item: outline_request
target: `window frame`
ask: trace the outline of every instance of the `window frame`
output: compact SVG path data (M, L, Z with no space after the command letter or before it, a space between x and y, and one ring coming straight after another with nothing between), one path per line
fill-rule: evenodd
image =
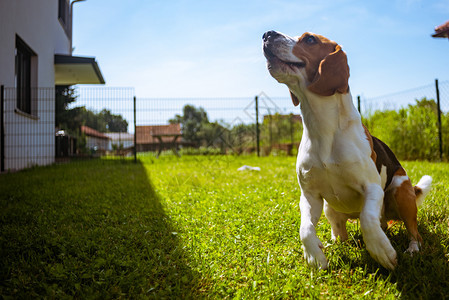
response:
M33 86L36 82L37 66L37 54L16 34L15 61L15 77L16 99L16 111L24 115L37 116L36 102L32 100L34 91Z
M71 38L70 25L71 25L70 6L69 0L58 0L58 19L66 34L69 38Z

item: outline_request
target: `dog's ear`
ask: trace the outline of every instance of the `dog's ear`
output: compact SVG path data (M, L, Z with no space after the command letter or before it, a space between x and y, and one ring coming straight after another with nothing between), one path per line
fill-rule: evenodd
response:
M320 62L318 70L313 81L308 87L309 90L317 94L324 96L331 96L337 92L342 93L347 93L349 89L348 83L349 75L349 68L346 54L342 51L341 46L337 45L334 52L333 52L328 55Z
M290 90L290 94L293 104L295 105L293 106L298 106L299 104L299 100Z

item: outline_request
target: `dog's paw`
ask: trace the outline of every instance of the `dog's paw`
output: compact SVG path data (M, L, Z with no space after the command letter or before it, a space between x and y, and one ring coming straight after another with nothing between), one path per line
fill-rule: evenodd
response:
M313 246L307 247L303 246L304 253L304 257L309 265L310 266L317 269L321 269L326 270L328 267L328 263L326 258L322 250L320 249L324 248L321 242L318 243L320 244Z
M395 269L397 265L397 254L395 250L386 236L384 238L376 240L365 241L366 247L371 256L384 267L391 270Z
M404 252L407 253L408 253L412 256L414 255L412 254L419 252L419 249L420 245L418 241L413 240L411 241L410 241L408 249Z

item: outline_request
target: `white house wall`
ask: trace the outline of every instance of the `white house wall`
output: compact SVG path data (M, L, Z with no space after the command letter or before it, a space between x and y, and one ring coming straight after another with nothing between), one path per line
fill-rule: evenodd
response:
M5 88L5 95L5 170L17 170L37 165L45 165L53 163L55 154L54 113L54 88L38 89L36 97L38 97L37 104L38 116L32 118L28 116L24 116L16 111L16 105L15 88Z
M53 162L55 154L55 132L54 120L55 116L54 91L54 54L71 54L70 41L58 19L58 0L0 0L0 85L4 85L8 93L12 94L14 89L16 34L37 54L37 70L35 84L38 89L53 88L53 92L44 92L44 98L38 93L36 108L37 118L29 117L19 113L15 109L16 104L15 99L5 99L5 170L12 169L21 169L33 165L45 165Z

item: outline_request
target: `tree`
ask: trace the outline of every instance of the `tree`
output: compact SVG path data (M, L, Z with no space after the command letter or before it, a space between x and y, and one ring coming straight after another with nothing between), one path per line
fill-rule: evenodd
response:
M183 137L186 141L195 143L199 145L203 139L200 133L203 127L210 123L209 122L206 111L201 107L197 108L191 105L185 105L183 108L183 115L177 115L173 118L168 121L172 124L178 123L181 124L183 135Z
M224 127L217 122L209 123L203 123L201 128L199 132L198 131L198 136L205 146L212 147L217 147L222 148L224 144L228 144L227 137L228 139L228 134L227 134L229 130Z
M76 99L75 89L69 86L56 86L55 91L55 123L56 127L64 129L69 129L68 122L72 121L74 116L68 108L69 104L74 102Z
M280 144L299 143L302 137L302 123L300 119L296 118L293 114L287 115L282 115L278 113L273 114L275 115L268 115L264 116L263 122L261 127L261 138L263 142L264 146L269 146L271 147L276 144Z
M184 140L195 143L196 146L203 146L216 148L220 148L224 152L226 148L231 149L236 152L240 153L246 149L252 147L254 143L255 128L255 124L235 124L231 129L231 125L227 125L222 121L210 122L206 112L202 107L197 108L191 105L184 105L182 115L177 114L174 118L169 119L169 123L173 124L177 123L181 124L182 132Z
M120 115L113 115L110 110L104 109L97 113L87 109L84 106L80 107L68 108L71 103L75 102L77 97L75 89L69 86L57 86L55 92L56 111L55 116L55 121L56 127L67 131L71 135L77 135L81 125L85 125L101 132L127 132L128 126L128 122Z
M112 114L110 110L104 109L98 114L98 118L102 119L104 121L106 128L105 127L106 132L127 132L128 124L128 122L120 115L116 115Z
M415 99L417 108L418 107L420 107L429 109L435 113L436 116L438 113L438 107L436 101L433 99L428 99L425 97L424 96L421 100ZM409 107L412 107L411 103L410 105L409 103Z

